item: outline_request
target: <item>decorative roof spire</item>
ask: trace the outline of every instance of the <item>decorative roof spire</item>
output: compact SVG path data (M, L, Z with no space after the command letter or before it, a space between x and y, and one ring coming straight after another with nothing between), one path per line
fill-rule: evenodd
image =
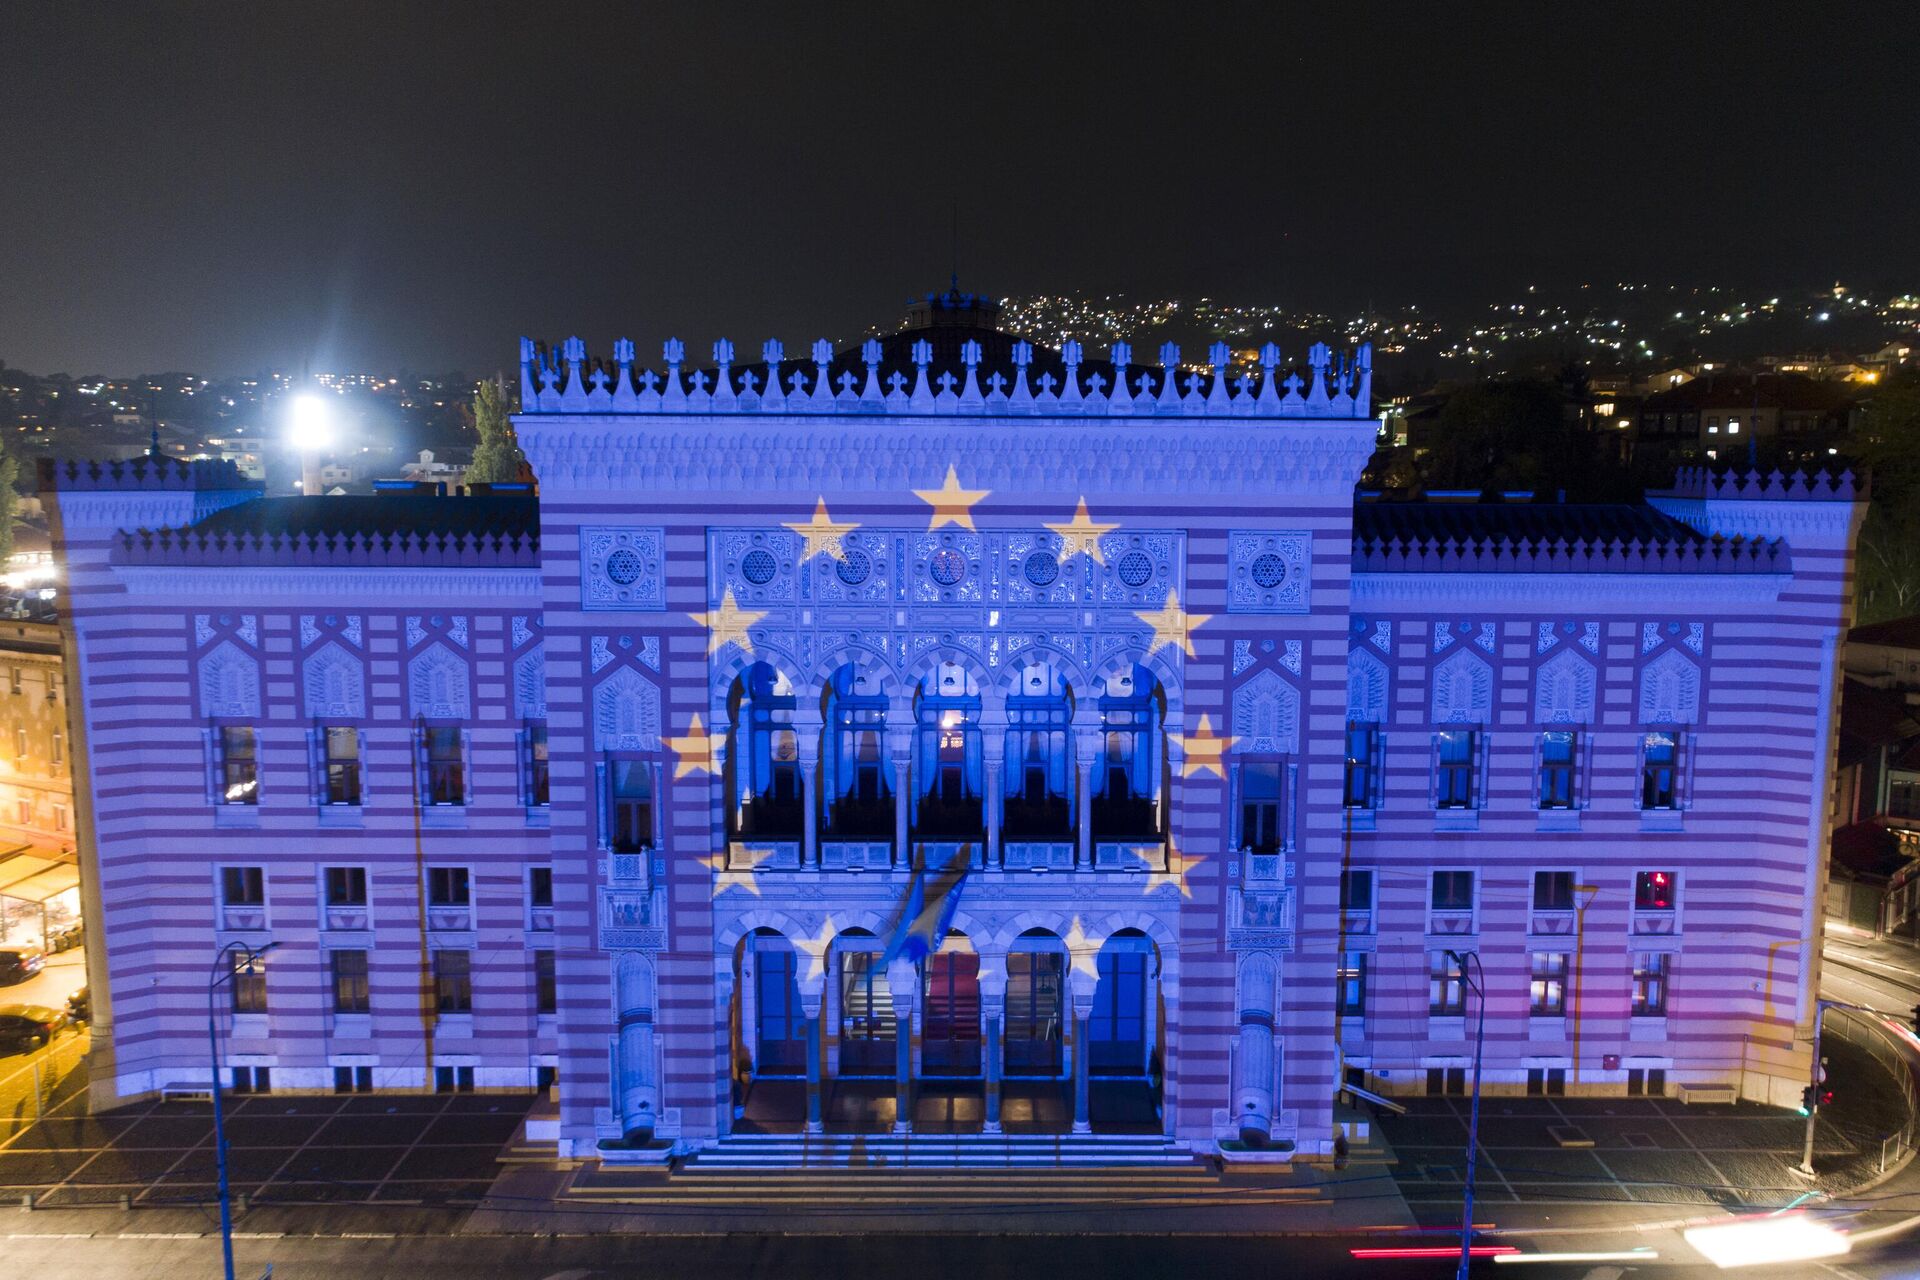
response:
M562 395L564 410L578 411L586 408L586 391L581 378L581 367L585 358L585 343L577 335L567 339L563 347L567 368L567 379Z
M1227 371L1232 352L1224 341L1216 341L1209 349L1209 360L1214 372L1213 383L1206 402L1210 413L1223 416L1231 412L1231 403L1227 388Z
M1325 343L1315 343L1310 347L1309 362L1312 372L1311 382L1306 401L1310 413L1326 414L1329 404L1326 375L1331 351Z
M734 347L731 341L721 337L713 343L713 357L717 367L715 389L712 398L712 409L717 412L732 411L738 409L738 402L733 389L730 377L730 366L734 357Z
M1114 370L1114 381L1112 390L1108 396L1108 411L1113 414L1130 414L1133 409L1132 395L1128 385L1127 370L1131 360L1131 345L1124 341L1115 341L1110 348L1110 361Z
M1031 363L1033 350L1031 342L1023 339L1013 344L1011 355L1016 369L1014 389L1008 402L1012 413L1026 413L1032 411L1035 401L1028 383L1028 368Z
M623 337L615 342L614 351L617 364L617 377L612 396L612 409L621 412L632 412L638 409L638 401L632 381L632 366L636 353L635 346L631 340Z
M535 344L531 338L522 336L520 340L520 402L523 412L530 411L538 406L538 394L534 381L533 366L536 355Z
M1059 397L1063 412L1080 412L1083 407L1084 398L1079 385L1078 372L1082 359L1082 346L1077 340L1068 339L1062 343L1061 353L1065 371L1064 387Z
M813 407L818 411L831 412L835 404L829 378L829 368L834 353L830 342L823 338L813 344L812 354L816 367L816 373L812 397Z
M1180 412L1180 398L1175 384L1180 360L1180 348L1176 343L1168 342L1162 345L1159 352L1162 369L1162 374L1156 412L1174 414Z
M663 358L668 370L665 387L662 394L662 410L668 412L681 411L686 408L686 395L680 383L680 367L685 355L685 345L679 338L669 338L663 345Z
M861 354L866 367L866 378L861 394L862 405L874 412L884 408L885 396L880 386L878 371L882 357L882 345L878 339L869 338L862 345Z
M1260 347L1259 360L1262 369L1261 382L1257 402L1262 413L1278 413L1280 401L1276 383L1278 366L1282 357L1277 344L1269 342Z
M961 355L965 370L965 382L960 397L960 411L964 413L978 413L984 411L985 403L977 377L977 368L982 356L982 349L977 340L969 339L961 346Z
M932 354L931 344L924 338L915 341L911 349L911 357L916 367L915 380L909 403L913 411L930 412L934 409L934 397L928 383L927 370Z
M785 409L785 392L780 377L780 366L784 359L784 346L778 338L771 338L763 342L762 357L767 366L767 379L764 392L761 397L762 411L777 412Z

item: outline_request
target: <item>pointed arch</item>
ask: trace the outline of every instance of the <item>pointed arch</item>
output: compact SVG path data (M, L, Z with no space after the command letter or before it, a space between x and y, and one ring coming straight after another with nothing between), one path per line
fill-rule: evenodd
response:
M1387 664L1369 650L1357 648L1349 651L1347 667L1348 694L1347 699L1347 717L1350 721L1372 724L1385 724L1388 695L1389 672Z
M543 720L547 718L547 704L545 686L546 668L543 645L537 644L516 660L513 669L513 691L517 718L524 720Z
M305 712L309 718L329 720L358 719L365 717L364 673L360 660L333 641L328 641L303 661L303 677Z
M598 751L648 751L658 749L661 726L660 696L658 688L631 667L622 666L596 687L593 697L594 749Z
M1696 665L1677 650L1668 649L1642 667L1638 719L1641 724L1692 724L1697 722L1699 713L1700 670Z
M1437 723L1490 723L1492 716L1493 673L1490 666L1468 649L1461 649L1434 666L1432 680L1432 719Z
M1259 672L1236 689L1233 695L1232 733L1240 739L1239 750L1252 752L1296 754L1298 750L1300 698L1297 689L1269 668Z
M1597 678L1594 666L1571 649L1564 649L1558 655L1540 664L1535 677L1535 719L1541 723L1591 724L1594 718Z
M412 715L429 719L465 720L470 718L471 699L467 663L439 642L410 659L408 681Z
M262 713L258 661L227 640L202 657L198 665L202 716L212 718L258 719Z

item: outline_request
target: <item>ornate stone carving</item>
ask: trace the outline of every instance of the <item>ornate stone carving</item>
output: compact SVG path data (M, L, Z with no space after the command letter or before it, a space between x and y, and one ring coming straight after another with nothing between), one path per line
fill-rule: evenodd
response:
M1669 649L1647 662L1641 670L1638 721L1642 724L1692 724L1697 722L1699 713L1700 669L1677 650Z
M1593 665L1571 650L1566 650L1540 664L1535 674L1535 719L1541 723L1565 723L1588 724L1593 721L1597 678Z
M1229 553L1227 606L1229 612L1279 614L1305 613L1309 606L1311 534L1304 531L1236 531L1229 533Z
M1273 670L1263 670L1242 684L1233 694L1233 734L1241 740L1235 750L1249 752L1296 754L1299 748L1299 692Z
M202 657L198 665L202 715L211 718L258 719L262 711L258 661L231 642L224 642Z
M408 668L408 683L412 715L433 719L468 720L471 713L471 698L468 668L464 660L441 644L434 644L411 659Z
M662 570L664 531L656 527L583 527L580 532L582 608L592 610L620 609L639 610L659 610L664 608L664 581Z
M661 729L660 693L656 686L632 668L623 666L599 684L593 692L594 723L594 750L599 751L648 751L658 749Z
M360 660L335 643L329 642L308 656L302 664L306 714L309 718L325 720L353 720L365 717L364 673Z
M1472 652L1462 650L1434 665L1432 679L1432 720L1437 723L1490 723L1494 672L1488 664Z

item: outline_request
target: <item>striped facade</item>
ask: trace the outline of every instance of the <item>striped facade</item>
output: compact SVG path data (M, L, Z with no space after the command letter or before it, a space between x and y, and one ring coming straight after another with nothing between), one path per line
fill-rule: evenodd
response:
M879 353L819 355L814 393L755 398L734 373L637 393L628 349L613 385L570 343L566 366L526 353L518 431L540 498L263 499L229 473L168 464L43 470L67 574L81 848L96 868L108 979L95 981L97 1102L204 1081L207 966L223 942L274 943L259 1006L220 1007L233 1067L268 1067L273 1089L527 1087L557 1077L563 1152L617 1159L708 1143L754 1123L769 1080L789 1079L805 1108L775 1122L835 1126L834 1095L869 1084L903 1127L923 1095L985 1097L973 1127L995 1131L1018 1083L1060 1087L1063 1127L1099 1129L1088 1073L1126 1080L1173 1142L1326 1150L1339 1079L1389 1093L1449 1087L1473 1046L1435 957L1472 951L1486 987L1486 1086L1604 1092L1710 1083L1785 1102L1803 1079L1836 675L1860 507L1849 487L1688 478L1631 516L1655 534L1626 544L1581 530L1582 508L1542 508L1550 536L1487 534L1487 507L1445 538L1352 496L1375 437L1363 379L1316 353L1309 394L1228 390L1224 361L1180 396L1148 369L1139 398L980 395L977 345L964 353L967 394L932 396L921 350L914 394L878 392ZM917 870L956 853L973 860L941 955L879 970L890 921ZM1540 807L1546 734L1571 736L1565 806ZM358 803L330 803L327 748L354 743ZM1660 953L1659 1014L1632 1011L1636 965ZM336 951L368 955L364 1010L350 979L343 1012ZM1649 753L1672 741L1671 791L1648 800ZM257 767L231 772L232 728L251 729ZM1066 817L1053 837L1001 828L1043 811ZM365 870L364 904L344 903L333 867ZM878 825L853 838L833 823L859 813Z

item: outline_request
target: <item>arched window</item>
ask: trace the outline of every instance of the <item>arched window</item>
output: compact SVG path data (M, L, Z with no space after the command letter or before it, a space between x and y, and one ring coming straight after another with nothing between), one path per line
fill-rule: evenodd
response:
M733 834L738 838L793 840L801 838L803 807L796 735L792 723L795 700L789 680L765 663L756 663L735 681L732 740L728 758L734 807Z
M1060 841L1074 838L1073 768L1070 727L1073 709L1072 693L1055 667L1042 663L1023 668L1008 696L1004 765L1002 836L1009 841Z
M981 705L978 684L959 664L941 663L922 680L916 696L916 726L913 765L913 829L917 839L946 840L977 840L983 838L982 787L983 759L979 722Z
M1164 832L1164 694L1153 674L1137 664L1127 673L1109 677L1100 704L1103 738L1103 756L1094 763L1092 784L1092 838L1095 842L1159 840Z
M885 747L887 701L876 680L850 664L834 672L824 696L822 760L824 838L830 840L891 840L896 822Z

